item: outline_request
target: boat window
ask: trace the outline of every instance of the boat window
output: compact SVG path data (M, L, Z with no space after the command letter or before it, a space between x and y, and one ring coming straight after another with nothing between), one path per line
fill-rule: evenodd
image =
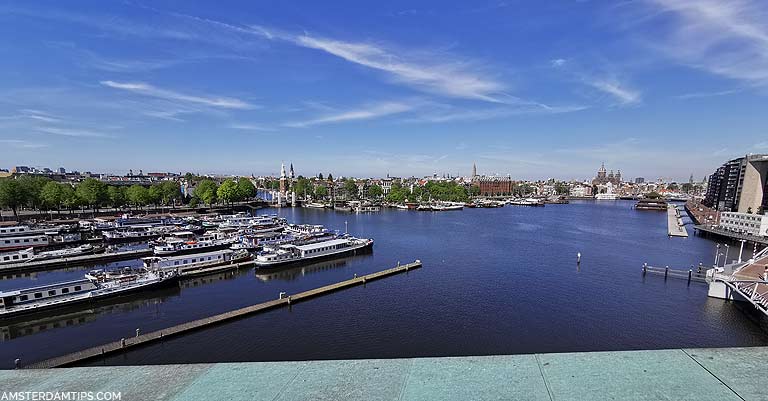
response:
M54 290L50 290L49 292L48 290L48 295L51 296L52 296L56 295L56 291Z
M42 298L42 293L38 293L40 292L34 294L34 298Z
M69 293L69 288L62 288L61 292L64 293Z
M21 301L25 301L29 298L28 297L27 295L23 295L19 297L19 300Z
M15 260L18 259L18 255L13 255L13 257L11 257Z
M74 291L79 291L81 290L81 286L75 286L74 289Z

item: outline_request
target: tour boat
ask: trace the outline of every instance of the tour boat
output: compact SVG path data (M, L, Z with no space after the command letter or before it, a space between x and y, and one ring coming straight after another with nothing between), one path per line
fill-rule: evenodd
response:
M147 270L176 270L182 276L186 276L204 273L206 274L230 268L237 263L244 262L252 258L250 253L244 250L237 250L225 249L216 251L179 256L157 257L151 257L143 258L144 266Z
M30 288L6 291L0 291L0 318L8 318L23 314L32 313L120 295L172 283L178 278L178 274L175 270L167 271L155 271L135 270L128 268L115 271L94 270L85 275L84 279L45 285Z
M267 268L317 259L338 256L356 251L364 248L371 247L373 243L373 239L360 239L349 236L316 242L304 245L286 244L267 248L256 255L255 264L260 268Z

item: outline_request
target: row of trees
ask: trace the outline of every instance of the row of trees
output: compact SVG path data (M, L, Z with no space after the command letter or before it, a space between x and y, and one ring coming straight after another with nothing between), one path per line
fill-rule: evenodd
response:
M193 197L189 204L195 206L200 202L209 205L220 202L227 204L233 202L242 201L256 197L256 189L252 182L246 178L241 178L237 180L227 179L221 185L217 185L213 180L208 179L204 179L198 183L194 190Z
M23 176L16 179L10 178L0 180L0 207L11 209L16 217L20 208L49 211L66 209L70 210L80 207L88 207L97 210L103 207L113 207L117 208L128 206L143 207L149 205L174 205L183 200L179 184L173 181L166 181L148 188L138 185L128 187L120 186L111 186L101 181L89 178L75 185L67 183L59 183L45 177L33 176Z
M467 188L454 182L429 182L422 187L414 187L413 192L399 184L393 184L385 198L386 202L397 203L402 203L408 201L426 201L431 200L440 201L467 202L470 194Z

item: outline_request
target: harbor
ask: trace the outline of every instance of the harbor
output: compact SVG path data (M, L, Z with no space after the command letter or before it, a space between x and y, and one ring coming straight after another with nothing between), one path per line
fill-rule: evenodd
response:
M450 213L409 212L388 208L376 213L352 214L331 209L295 208L264 209L262 216L277 214L296 235L342 236L347 232L361 238L375 238L372 248L332 258L260 269L250 261L241 266L216 265L179 279L179 285L105 300L83 308L69 308L0 323L0 331L8 334L0 349L0 362L10 368L17 357L24 366L133 337L138 327L142 335L274 300L282 293L293 295L377 272L384 266L404 262L404 255L417 256L428 268L404 279L394 276L361 292L352 288L302 304L302 308L276 309L124 350L101 359L102 364L177 363L212 361L318 359L352 357L386 358L390 357L494 353L547 352L559 349L602 351L632 347L618 336L605 336L596 331L607 314L613 316L610 331L642 336L642 343L664 348L677 345L736 346L760 345L768 340L749 308L707 297L707 287L696 280L698 264L711 265L715 241L693 235L684 241L668 240L667 214L636 210L632 201L575 201L555 207L466 208ZM0 291L80 279L91 269L146 265L145 258L196 258L192 252L175 255L156 255L99 266L54 268L0 281ZM539 324L527 325L541 341L519 336L515 327L545 312L559 324L573 325L591 337L553 336ZM636 331L636 322L597 300L609 296L619 290L628 304L652 316L657 332ZM639 266L646 262L651 266L670 266L669 279L639 276ZM696 311L706 310L712 326L693 323ZM484 336L488 342L468 344L457 339L469 335ZM478 288L493 302L467 302ZM221 341L249 344L243 352L219 345ZM490 245L498 243L513 244L517 257ZM420 305L413 319L402 313L406 305ZM367 338L383 338L397 337L398 347L389 346L390 340L371 343ZM334 332L330 322L345 322L346 333ZM275 233L258 238L277 242L289 238ZM669 301L647 303L661 292L667 294ZM543 244L555 244L552 253L536 252ZM612 227L620 221L626 227L618 237ZM445 331L448 316L460 329ZM729 330L714 330L719 321L728 321ZM692 264L694 278L689 285L686 274ZM258 343L245 334L252 332L260 333ZM33 346L53 341L54 347ZM685 271L679 280L673 269ZM674 327L694 327L681 333ZM670 302L684 307L667 308ZM571 282L566 289L557 283ZM498 227L489 231L477 227ZM183 351L192 345L197 351ZM580 264L574 258L580 252Z

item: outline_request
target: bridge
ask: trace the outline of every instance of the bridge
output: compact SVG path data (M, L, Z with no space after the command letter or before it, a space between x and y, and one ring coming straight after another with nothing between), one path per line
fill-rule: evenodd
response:
M751 259L746 262L738 262L728 265L711 269L707 273L707 278L710 283L708 296L718 298L749 302L763 314L768 315L768 247L759 252Z

